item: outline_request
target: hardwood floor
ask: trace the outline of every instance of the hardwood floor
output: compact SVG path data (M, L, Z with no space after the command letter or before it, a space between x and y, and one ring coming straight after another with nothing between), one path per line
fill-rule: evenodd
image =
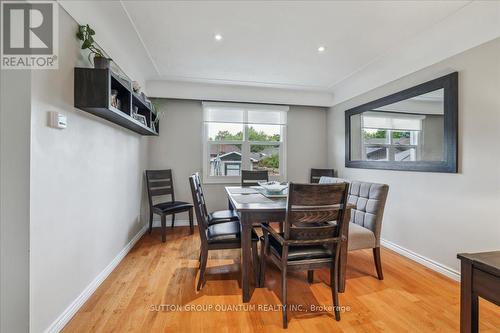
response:
M244 305L241 301L241 290L239 284L239 250L226 250L210 254L206 276L207 282L204 288L197 294L196 285L198 271L199 239L197 235L189 235L189 227L177 227L167 231L167 243L162 243L159 230L155 229L152 235L146 234L65 327L64 332L291 332L459 332L459 284L387 249L382 249L382 261L385 279L381 282L377 279L371 250L350 252L348 258L347 281L346 293L340 294L340 303L347 308L341 314L341 322L335 322L331 309L312 311L298 311L332 305L328 270L316 271L313 285L307 284L307 272L289 274L289 303L302 307L289 312L289 330L282 330L281 311L260 311L259 306L271 306L280 304L279 297L280 290L279 273L272 264L268 265L265 288L254 289L250 303ZM480 306L480 332L500 332L500 308L481 299ZM198 307L191 311L177 311L169 306ZM233 311L221 311L231 307ZM256 308L245 312L245 308Z

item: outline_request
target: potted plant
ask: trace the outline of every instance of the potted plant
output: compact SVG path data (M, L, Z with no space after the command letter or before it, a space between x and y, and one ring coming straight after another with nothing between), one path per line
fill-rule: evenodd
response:
M160 118L163 118L165 114L164 111L160 111L160 106L158 101L156 100L152 100L151 103L152 107L151 108L152 112L155 117L154 116L154 120L152 123L153 126L152 126L155 131L158 131Z
M82 49L89 49L90 52L88 56L89 61L91 62L91 56L94 55L93 64L94 62L94 68L102 69L106 69L110 67L110 63L111 59L104 56L103 51L96 46L93 36L95 35L95 31L88 25L80 25L77 32L76 37L83 42L81 48Z

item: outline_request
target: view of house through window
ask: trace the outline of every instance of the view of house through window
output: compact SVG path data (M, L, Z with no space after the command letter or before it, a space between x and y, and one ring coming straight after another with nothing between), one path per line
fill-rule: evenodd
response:
M419 130L393 130L377 129L363 128L363 143L365 160L407 161L417 161L417 151L419 148Z
M388 161L405 162L428 161L443 161L445 156L444 151L444 91L443 88L374 109L351 115L350 120L350 159L354 161Z
M287 107L277 106L257 105L229 103L204 103L205 135L205 178L214 180L218 179L222 181L238 181L242 170L267 170L271 178L282 176L284 172L284 155L286 116Z

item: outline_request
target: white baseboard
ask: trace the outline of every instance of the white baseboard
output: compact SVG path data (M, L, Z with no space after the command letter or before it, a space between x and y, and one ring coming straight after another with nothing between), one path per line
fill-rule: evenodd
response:
M448 277L456 281L460 281L460 272L426 257L416 253L412 251L394 243L384 239L381 239L381 245L401 255L419 263L430 269L435 271Z
M49 327L45 332L48 333L53 333L60 332L82 306L90 297L101 284L118 265L147 230L147 226L143 226L141 229L119 253L101 273L97 276L69 306Z

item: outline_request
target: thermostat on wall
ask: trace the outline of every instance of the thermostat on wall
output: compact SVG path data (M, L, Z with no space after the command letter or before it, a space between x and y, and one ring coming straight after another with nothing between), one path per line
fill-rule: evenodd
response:
M67 127L67 117L64 115L60 113L55 111L51 111L50 114L50 126L54 128L56 128L63 129Z

